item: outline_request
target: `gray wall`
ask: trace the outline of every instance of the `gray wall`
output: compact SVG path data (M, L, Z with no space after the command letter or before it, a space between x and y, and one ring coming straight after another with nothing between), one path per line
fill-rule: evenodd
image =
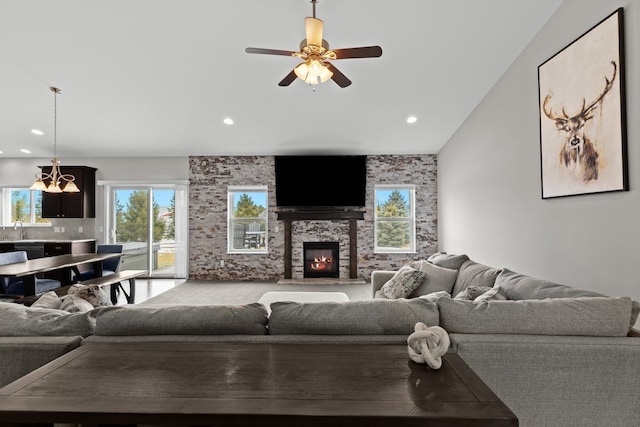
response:
M640 177L639 117L640 97L638 79L640 72L640 1L565 0L558 10L464 124L438 154L438 169L439 249L451 253L466 253L476 261L499 267L506 267L519 272L616 296L629 296L640 301ZM541 200L538 95L537 70L538 66L617 9L624 6L625 19L627 120L630 191Z

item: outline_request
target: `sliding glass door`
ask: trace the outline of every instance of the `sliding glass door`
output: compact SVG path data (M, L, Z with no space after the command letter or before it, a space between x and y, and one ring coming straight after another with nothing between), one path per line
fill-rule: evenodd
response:
M174 185L128 185L124 184L110 184L107 190L110 216L108 238L109 242L123 245L123 255L121 269L138 269L149 270L149 277L185 278L187 274L186 261L186 186Z

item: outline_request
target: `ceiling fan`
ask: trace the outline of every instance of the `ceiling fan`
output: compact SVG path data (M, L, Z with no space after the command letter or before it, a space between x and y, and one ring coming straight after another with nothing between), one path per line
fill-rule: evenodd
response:
M300 51L291 51L248 47L244 50L249 53L300 57L304 62L295 67L286 77L279 82L279 86L289 86L297 77L311 85L325 82L331 79L343 89L353 83L328 60L379 57L383 54L380 46L359 47L330 50L328 42L322 38L323 34L323 21L316 18L316 6L317 0L311 0L313 7L313 17L305 17L306 38L300 42Z

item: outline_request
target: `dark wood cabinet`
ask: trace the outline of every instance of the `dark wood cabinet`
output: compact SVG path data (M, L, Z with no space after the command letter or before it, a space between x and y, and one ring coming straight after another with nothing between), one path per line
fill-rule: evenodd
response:
M52 193L42 192L42 218L95 218L95 176L96 168L84 166L61 166L60 169L63 174L72 174L75 178L75 183L80 190L78 193ZM40 166L43 173L51 173L51 166ZM44 182L48 185L48 180Z

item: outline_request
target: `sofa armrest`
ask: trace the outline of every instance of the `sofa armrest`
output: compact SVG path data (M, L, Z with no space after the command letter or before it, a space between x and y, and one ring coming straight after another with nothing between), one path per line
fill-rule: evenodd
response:
M372 292L372 297L374 298L377 291L381 289L384 284L393 277L396 273L395 271L377 270L372 272L371 276Z

